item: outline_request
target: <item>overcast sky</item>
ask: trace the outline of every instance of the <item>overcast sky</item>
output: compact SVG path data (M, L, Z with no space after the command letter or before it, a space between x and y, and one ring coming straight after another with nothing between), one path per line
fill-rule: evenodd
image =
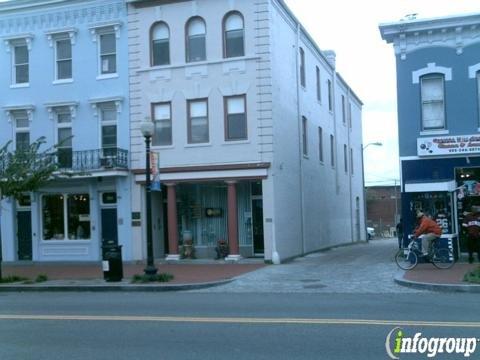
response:
M332 1L294 0L285 1L322 50L333 49L337 55L336 62L338 71L364 103L363 112L363 144L379 141L383 143L383 147L369 146L365 151L365 180L367 185L394 183L394 179L399 179L399 170L397 129L395 61L393 47L382 40L378 28L378 23L396 22L408 14L416 13L418 18L427 18L467 13L480 13L480 0L338 0Z

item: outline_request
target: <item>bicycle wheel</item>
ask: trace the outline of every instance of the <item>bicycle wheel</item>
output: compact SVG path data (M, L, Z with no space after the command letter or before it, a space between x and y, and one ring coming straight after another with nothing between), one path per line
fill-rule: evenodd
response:
M453 266L455 261L454 260L453 252L449 249L443 248L439 249L435 249L431 260L434 266L440 269L447 269Z
M417 264L418 262L418 258L416 253L407 249L401 249L396 253L395 258L396 263L401 269L406 270L410 270L414 268Z

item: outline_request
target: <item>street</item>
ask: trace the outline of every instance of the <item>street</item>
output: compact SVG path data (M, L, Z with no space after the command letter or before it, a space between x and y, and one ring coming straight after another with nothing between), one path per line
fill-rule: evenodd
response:
M480 316L478 312L478 294L440 293L409 289L394 284L391 278L397 270L389 257L394 245L392 240L382 240L309 255L286 264L268 267L245 275L229 284L202 290L158 293L0 293L0 360L35 359L236 359L388 359L385 343L388 333L398 326L410 337L420 331L424 337L480 337ZM427 358L427 354L403 354L402 358ZM442 358L466 358L462 355L447 355ZM470 358L478 358L479 350Z

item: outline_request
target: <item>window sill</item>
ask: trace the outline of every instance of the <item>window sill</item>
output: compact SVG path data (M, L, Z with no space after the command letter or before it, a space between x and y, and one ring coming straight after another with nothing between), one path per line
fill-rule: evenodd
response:
M12 84L11 83L10 88L14 89L12 88L25 88L30 87L30 83L22 83L20 84Z
M103 80L117 78L119 77L118 73L113 73L115 74L108 74L100 75L96 77L96 80Z
M221 144L224 145L228 145L245 144L249 144L250 142L250 140L246 139L243 139L239 140L226 140Z
M213 145L209 142L207 143L189 143L184 145L185 148L191 148L204 147L208 147Z
M76 244L74 245L83 244L87 244L91 243L92 240L90 239L82 239L76 240L72 239L58 240L54 239L50 240L41 239L42 246L43 245L54 244L58 245L59 244Z
M422 130L424 131L420 131L419 135L422 136L440 135L447 135L449 134L449 130Z
M51 83L54 85L67 84L75 82L72 80L74 79L58 79L60 80L55 80Z
M172 149L175 147L172 143L171 145L152 145L151 148L155 150L159 150Z

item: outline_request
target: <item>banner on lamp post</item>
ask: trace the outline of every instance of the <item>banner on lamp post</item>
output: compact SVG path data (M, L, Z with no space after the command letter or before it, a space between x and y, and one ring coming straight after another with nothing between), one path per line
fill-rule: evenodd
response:
M151 184L151 191L161 191L160 174L160 162L159 153L157 152L153 152L153 150L150 154L150 166L152 179Z

